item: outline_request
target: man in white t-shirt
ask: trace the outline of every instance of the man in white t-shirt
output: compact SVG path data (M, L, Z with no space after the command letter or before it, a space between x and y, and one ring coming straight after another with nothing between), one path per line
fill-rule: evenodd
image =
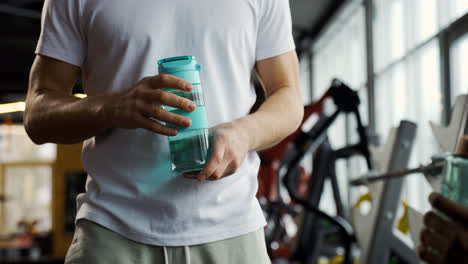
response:
M259 159L255 151L272 146L297 129L302 119L303 109L298 80L298 64L293 40L289 2L285 0L170 0L98 0L46 0L43 11L42 28L31 73L24 120L26 130L33 141L39 144L49 142L68 144L84 141L82 161L88 174L86 192L77 196L77 229L67 256L67 263L195 263L269 263L263 236L264 218L256 196ZM179 175L171 170L167 136L174 136L178 131L162 124L167 123L188 127L192 120L166 111L156 105L166 105L193 112L194 102L160 90L165 87L189 91L193 85L174 76L156 75L158 59L193 54L202 66L201 78L209 124L215 139L211 157L204 169L197 175L198 181ZM268 98L256 113L248 114L256 99L251 75L255 69L263 85ZM81 72L86 99L78 99L71 95L72 88Z

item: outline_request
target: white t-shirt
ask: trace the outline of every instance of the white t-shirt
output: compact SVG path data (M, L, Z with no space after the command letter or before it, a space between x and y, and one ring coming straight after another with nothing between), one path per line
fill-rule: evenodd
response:
M90 96L107 92L130 89L141 78L157 74L157 60L184 55L194 55L202 66L201 79L210 127L246 116L257 98L250 78L256 61L279 55L294 49L290 11L288 0L85 0L46 0L43 12L41 33L36 53L82 67L82 81L85 92ZM77 219L85 218L100 224L130 239L146 244L170 246L193 245L226 239L251 232L265 226L266 222L256 197L259 159L255 152L249 153L237 173L221 180L203 182L187 179L171 171L171 164L167 137L151 133L142 129L115 129L85 141L81 160L88 174L85 194L78 195L77 202L78 210Z

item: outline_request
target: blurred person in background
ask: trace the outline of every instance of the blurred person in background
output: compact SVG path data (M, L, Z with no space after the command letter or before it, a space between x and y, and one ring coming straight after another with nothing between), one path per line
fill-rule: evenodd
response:
M424 221L425 227L420 234L421 244L418 249L418 253L423 260L429 264L460 264L468 263L468 208L458 204L448 199L437 193L430 194L429 200L434 209L447 216L450 220L432 211L427 213L424 217Z

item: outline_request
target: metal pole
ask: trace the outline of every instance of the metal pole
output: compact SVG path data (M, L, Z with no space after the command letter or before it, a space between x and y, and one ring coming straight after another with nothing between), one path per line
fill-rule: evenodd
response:
M444 30L439 34L440 58L440 77L441 92L443 96L442 100L443 100L442 124L448 125L450 121L452 100L451 99L451 87L450 64L450 50L448 36L448 30Z
M313 61L314 57L314 53L311 47L310 46L308 50L309 56L308 55L309 71L309 86L311 99L315 98L314 97L314 65Z
M403 259L405 263L409 263L414 264L419 262L417 255L408 248L404 242L395 239L393 233L393 224L396 217L396 213L400 202L401 189L403 185L403 179L399 178L385 183L380 201L375 201L378 206L378 213L373 231L369 250L362 263L367 263L371 264L378 263L387 263L393 253ZM392 171L401 170L407 167L416 132L416 124L406 121L402 121L397 133L397 141L393 147L388 171Z
M376 117L375 94L375 84L374 65L374 61L373 26L374 6L372 0L364 0L366 32L366 41L367 63L367 73L368 105L368 109L369 119L368 125L371 130L375 131L376 127Z

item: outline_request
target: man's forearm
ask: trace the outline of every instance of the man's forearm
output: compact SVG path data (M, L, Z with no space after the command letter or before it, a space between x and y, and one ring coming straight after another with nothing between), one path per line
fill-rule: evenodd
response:
M141 79L132 87L127 90L116 92L111 92L80 99L73 97L71 93L74 84L79 75L80 68L76 66L50 58L42 56L37 56L31 70L24 120L25 129L32 140L38 144L49 142L63 144L69 144L78 143L113 128L136 129L141 128L160 135L173 136L177 135L177 130L154 120L184 127L190 126L190 120L186 117L172 113L157 106L158 105L166 105L186 111L193 111L196 105L190 100L162 90L163 87L188 92L192 91L192 84L182 79L169 75L148 76Z
M53 90L32 94L27 98L24 120L26 130L33 141L38 144L47 143L70 144L77 143L101 133L111 127L110 121L105 118L103 111L103 96L97 96L80 99L70 95L57 91L51 91Z
M246 133L246 135L249 140L249 149L252 151L259 151L270 147L278 143L296 130L302 121L304 108L301 100L301 96L296 93L297 89L289 87L279 89L267 98L267 99L257 112L235 121L234 122L242 133Z

